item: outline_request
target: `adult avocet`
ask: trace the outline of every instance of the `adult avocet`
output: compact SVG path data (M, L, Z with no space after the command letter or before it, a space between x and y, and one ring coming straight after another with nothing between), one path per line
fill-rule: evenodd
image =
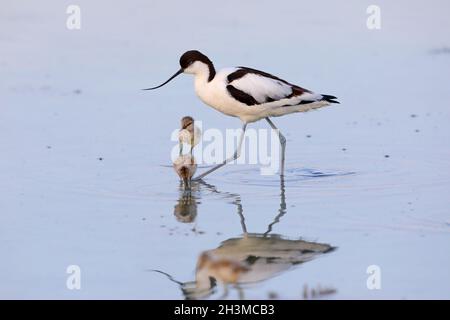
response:
M226 115L240 118L243 124L238 146L233 156L229 158L195 178L197 180L202 178L240 156L241 147L247 124L258 120L265 119L273 129L277 130L281 146L281 166L280 175L284 175L284 166L286 139L281 133L269 117L275 117L298 112L304 112L330 105L330 103L338 103L336 96L315 93L265 72L245 67L227 68L217 71L209 58L197 50L186 51L181 57L179 62L181 67L177 72L161 85L143 90L153 90L163 86L182 73L193 74L195 78L195 92L203 102Z

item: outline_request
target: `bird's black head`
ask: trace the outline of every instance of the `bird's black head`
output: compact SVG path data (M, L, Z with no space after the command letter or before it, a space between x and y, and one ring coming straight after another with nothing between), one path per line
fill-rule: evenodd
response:
M190 116L186 116L181 119L181 128L184 129L188 128L190 125L194 124L194 119Z
M179 61L181 68L165 82L155 87L144 89L142 90L153 90L159 88L163 86L182 73L197 74L202 72L208 74L208 81L211 81L214 77L216 73L213 64L209 58L200 52L196 50L191 50L186 52L181 56ZM207 71L205 72L205 67L200 64L195 64L195 62L200 62L207 65Z
M212 63L208 57L200 52L196 50L189 50L191 51L186 51L180 58L180 65L182 69L185 69L195 62L198 61L202 62L208 65L212 64Z

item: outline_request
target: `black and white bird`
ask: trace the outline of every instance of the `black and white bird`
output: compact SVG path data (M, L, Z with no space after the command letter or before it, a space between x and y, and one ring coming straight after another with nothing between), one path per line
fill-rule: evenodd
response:
M286 140L270 118L298 112L303 112L327 106L333 103L338 103L336 96L315 93L309 90L293 84L268 73L250 68L244 67L227 68L217 71L209 58L197 50L192 50L184 53L180 58L179 62L181 67L177 72L161 85L143 90L153 90L163 86L182 73L195 75L195 92L203 102L226 115L240 118L243 124L238 146L233 156L229 158L195 178L195 180L201 179L210 173L239 157L243 139L247 124L260 120L265 119L273 129L277 130L281 146L281 167L280 174L284 176L284 165Z

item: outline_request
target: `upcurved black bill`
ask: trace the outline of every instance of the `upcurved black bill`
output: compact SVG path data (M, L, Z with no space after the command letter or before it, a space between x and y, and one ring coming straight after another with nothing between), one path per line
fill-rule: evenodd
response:
M166 81L160 85L158 85L158 86L145 89L141 89L144 90L153 90L159 88L163 86L169 82L182 73L183 73L184 70L182 68L179 70L172 76Z

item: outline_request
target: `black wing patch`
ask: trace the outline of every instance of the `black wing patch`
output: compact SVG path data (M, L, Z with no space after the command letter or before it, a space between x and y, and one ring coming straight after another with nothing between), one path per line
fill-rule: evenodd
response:
M291 97L300 95L306 92L307 93L311 93L311 91L307 89L292 84L284 80L266 72L261 71L259 70L246 67L238 67L238 70L235 71L231 73L227 76L228 83L230 83L243 77L247 74L256 74L261 76L264 77L272 79L289 86L293 89L292 94L285 98L291 98Z
M235 87L231 85L227 85L227 89L231 96L235 99L242 103L246 104L246 105L250 106L258 104L254 97L246 93L245 92L235 88Z
M238 67L239 69L235 71L228 75L227 79L229 83L230 83L235 80L239 79L243 77L247 74L255 74L268 78L279 81L285 84L292 86L290 83L271 74L258 70L246 67Z

